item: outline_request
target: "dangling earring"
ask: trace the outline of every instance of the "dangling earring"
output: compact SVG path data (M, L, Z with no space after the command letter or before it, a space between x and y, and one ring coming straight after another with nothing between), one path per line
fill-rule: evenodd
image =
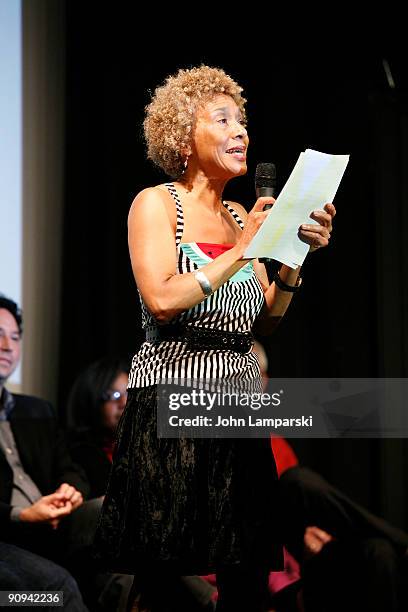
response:
M188 164L188 161L189 155L187 155L183 163L183 169L182 174L184 174L186 172Z

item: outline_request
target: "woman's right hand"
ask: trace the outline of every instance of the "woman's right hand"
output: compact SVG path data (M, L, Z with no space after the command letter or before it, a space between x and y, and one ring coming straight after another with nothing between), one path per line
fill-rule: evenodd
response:
M241 258L243 256L247 248L258 231L266 219L269 213L269 210L263 211L265 205L274 204L276 198L270 197L259 197L251 210L247 215L243 231L235 247L239 250Z

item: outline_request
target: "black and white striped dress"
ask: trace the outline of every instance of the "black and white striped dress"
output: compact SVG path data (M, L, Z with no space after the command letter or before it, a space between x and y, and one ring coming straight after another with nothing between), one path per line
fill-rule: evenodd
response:
M251 351L246 354L223 350L187 351L185 344L169 340L158 343L144 342L133 359L129 379L129 388L137 388L153 385L164 379L203 379L216 378L220 379L249 380L260 378L259 362L255 353ZM178 323L233 332L249 332L262 307L264 299L262 288L250 261L216 291L197 305L183 312L174 318L171 323ZM183 211L181 201L173 184L168 182L166 186L175 201L177 211L176 244L178 258L177 265L177 273L181 274L195 271L213 260L194 243L181 243L184 226ZM158 325L144 303L140 294L143 328L153 328ZM242 229L244 225L236 211L225 202L222 203Z
M167 341L156 344L145 342L133 360L129 381L128 401L119 424L110 478L95 539L95 555L100 565L111 571L138 575L142 571L168 568L185 575L211 573L221 567L238 565L276 569L281 569L282 557L276 514L276 468L268 439L237 439L157 438L157 383L164 378L236 378L260 384L259 362L252 351L246 354L223 350L187 351L183 343ZM209 297L196 306L180 314L174 321L237 332L249 331L262 306L264 293L252 267L249 263ZM183 222L182 206L173 185L167 184L177 206L177 228L178 270L180 274L198 269L210 259L194 243L182 244ZM157 325L142 302L145 327ZM223 203L242 228L243 224L235 210Z

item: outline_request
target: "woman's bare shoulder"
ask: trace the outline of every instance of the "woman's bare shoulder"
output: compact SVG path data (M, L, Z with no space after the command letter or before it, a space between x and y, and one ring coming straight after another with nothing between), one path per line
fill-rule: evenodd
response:
M170 217L175 216L175 211L173 214L174 203L165 185L159 183L159 185L148 187L140 191L135 197L131 205L129 212L129 217L140 214L150 214L166 211Z
M148 204L154 204L154 202L160 202L165 201L163 197L166 192L166 188L163 189L163 185L157 185L155 186L147 187L137 193L132 202L131 207L136 206L142 206Z
M234 201L227 201L227 204L233 208L235 210L242 220L246 219L248 213L242 204L239 203Z

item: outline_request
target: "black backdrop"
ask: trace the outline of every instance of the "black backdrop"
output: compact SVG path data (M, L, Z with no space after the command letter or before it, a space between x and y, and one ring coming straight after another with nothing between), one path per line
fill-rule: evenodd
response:
M133 197L143 187L164 181L164 176L146 161L141 128L144 106L149 102L149 91L176 69L204 63L222 67L243 85L248 99L249 132L251 140L248 176L236 180L225 194L250 208L254 201L253 175L257 161L275 161L281 184L285 181L301 151L308 147L331 153L351 153L351 160L335 202L338 210L331 247L308 257L302 289L277 332L267 343L271 376L407 376L407 296L404 284L407 255L406 182L404 170L407 160L406 71L400 55L386 55L398 89L390 90L379 54L354 52L335 58L330 49L300 54L295 61L285 52L257 42L250 53L240 42L240 36L230 34L226 42L192 33L167 27L152 30L149 39L141 36L144 28L151 28L130 5L120 4L118 9L68 1L66 19L66 180L64 221L62 318L60 353L59 393L62 410L69 387L77 373L92 360L109 353L119 353L130 358L141 342L140 311L127 251L127 213ZM362 502L408 529L408 501L403 480L407 459L406 442L373 440L300 440L293 443L302 460L317 469Z

